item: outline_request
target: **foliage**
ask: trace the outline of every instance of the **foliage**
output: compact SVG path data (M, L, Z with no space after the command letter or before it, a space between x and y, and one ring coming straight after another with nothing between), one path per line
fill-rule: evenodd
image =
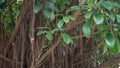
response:
M118 55L116 54L120 53L120 26L120 11L119 13L120 7L120 3L119 1L111 0L95 0L97 1L91 0L86 0L86 2L81 8L77 5L74 5L70 6L70 5L72 2L72 0L37 0L36 4L34 8L34 13L36 14L40 12L44 13L43 14L43 21L42 21L44 25L42 26L48 26L49 30L45 30L43 29L38 31L37 36L41 35L45 36L48 41L52 42L57 34L59 33L61 37L66 45L73 44L74 42L74 41L71 36L67 33L65 32L66 30L66 25L70 24L70 21L76 20L76 19L73 15L73 13L78 11L82 13L84 15L85 19L85 21L82 26L82 30L81 28L83 35L87 38L85 39L89 39L92 37L92 33L94 35L94 39L95 45L100 45L98 44L102 43L101 48L102 46L102 49L98 48L96 51L96 52L98 55L102 52L105 54L109 55L108 56L112 54L113 55ZM3 7L1 11L0 9L0 13L2 13L2 18L4 23L5 29L7 34L11 34L9 33L12 32L11 24L11 20L9 15L8 12L8 7L5 6L7 5L3 5L5 2L5 0L1 0L3 1L0 1L0 5L4 6L4 9ZM16 21L18 15L20 10L18 7L22 6L21 5L20 1L19 3L13 4L12 7L14 13L13 13L15 17L14 20ZM100 57L98 57L98 60L100 63L104 60ZM52 24L52 28L51 26L50 28L48 24ZM99 34L94 34L93 30L94 32L95 31ZM102 39L104 40L102 42L98 42ZM74 29L77 30L77 28ZM101 52L99 52L100 50ZM93 29L94 27L94 30Z
M7 1L4 0L0 1L0 5L2 6L0 9L1 19L4 25L4 27L6 35L10 35L12 32L14 27L12 25L13 22L12 22L9 10L8 6L5 4L6 2ZM14 17L15 18L13 18L16 23L21 7L23 2L21 1L19 1L17 2L13 4L12 3L11 9L12 7L12 13Z

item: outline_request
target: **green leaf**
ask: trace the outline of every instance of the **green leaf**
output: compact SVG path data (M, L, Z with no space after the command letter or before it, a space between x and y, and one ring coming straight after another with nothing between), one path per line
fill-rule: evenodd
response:
M119 29L119 25L117 24L112 24L112 26L114 30L114 31L118 31Z
M102 4L106 9L111 10L113 8L113 4L109 1L103 1Z
M70 6L70 10L80 10L80 7L76 5L75 5L71 7Z
M114 13L111 12L111 11L104 9L104 11L103 11L106 15L107 16L113 21L115 21L115 17Z
M102 0L101 0L97 3L94 3L92 7L96 9L100 7L102 2Z
M51 33L48 33L44 36L50 41L54 40L53 39L53 35Z
M67 14L71 11L75 11L76 9L76 11L80 10L80 7L76 5L71 7L66 11L66 15Z
M102 13L95 13L93 16L93 18L96 24L98 25L103 23L104 19L104 17Z
M55 17L55 15L53 11L50 18L51 21L54 21Z
M82 31L84 35L88 38L89 38L91 34L91 30L88 22L86 23L84 23L82 27Z
M119 51L117 47L117 45L116 45L112 48L110 48L110 52L111 51L113 55L115 55L119 53Z
M62 33L61 35L65 43L68 44L71 42L72 42L72 41L71 37L67 34L66 33Z
M71 16L69 16L71 20L76 20L76 18L75 17L70 15Z
M114 21L115 21L115 17L113 13L111 13L108 15L111 20Z
M39 3L37 3L34 8L34 12L37 13L38 13L43 6L43 4Z
M57 25L60 30L62 26L63 26L64 22L63 20L59 20L59 23L58 21Z
M36 34L39 35L44 34L48 32L49 31L41 30Z
M53 34L57 31L59 30L55 28L56 29L51 30L50 32Z
M108 33L107 35L106 33L105 40L105 41L109 48L113 48L115 44L115 40L112 34Z
M114 6L118 7L119 9L120 7L120 3L116 2L114 2Z
M70 17L69 16L65 16L64 15L63 20L65 23L69 23L70 19Z
M57 11L58 13L58 10L55 5L55 4L51 2L47 2L48 7L53 11Z
M85 18L88 19L90 18L93 12L89 12L85 14Z
M52 14L52 11L48 10L49 9L44 9L43 13L46 18L50 19Z
M108 49L107 45L104 44L103 52L104 54L107 53Z
M116 17L118 23L120 23L120 15L117 14Z

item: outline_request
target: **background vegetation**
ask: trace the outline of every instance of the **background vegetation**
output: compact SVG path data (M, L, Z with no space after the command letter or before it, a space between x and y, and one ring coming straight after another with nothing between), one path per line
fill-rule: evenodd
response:
M120 1L118 0L37 0L33 1L29 0L24 1L20 0L15 1L0 0L0 22L3 26L2 25L3 30L1 33L5 34L7 37L6 43L9 40L8 44L1 44L1 48L5 49L4 50L3 57L0 57L1 58L5 57L4 59L8 58L13 60L14 62L12 66L16 68L19 67L18 63L15 67L14 64L18 62L16 61L23 62L19 65L24 68L30 67L33 68L37 67L46 68L44 67L51 68L80 68L78 67L87 68L94 68L98 67L103 68L117 68L119 67L120 57L119 52L120 54ZM49 65L51 65L50 61L51 58L52 60L52 66ZM13 56L9 55L13 52ZM1 67L4 68L3 64ZM17 58L15 61L15 56ZM2 62L5 60L0 60ZM28 63L30 60L30 64ZM20 48L17 50L15 49ZM11 46L14 45L16 46Z

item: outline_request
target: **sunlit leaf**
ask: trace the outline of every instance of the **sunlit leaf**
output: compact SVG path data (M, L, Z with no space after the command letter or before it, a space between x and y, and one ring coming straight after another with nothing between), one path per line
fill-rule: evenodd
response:
M71 20L74 20L77 19L73 16L69 16Z
M104 19L104 17L102 13L95 13L93 16L93 18L96 24L98 25L103 23Z
M59 20L57 24L57 25L60 30L62 26L63 26L64 22L63 20Z
M85 14L85 18L88 19L90 18L93 12L89 12Z
M64 15L63 20L65 23L69 23L70 19L70 17L66 16L65 17Z
M106 33L105 40L105 41L109 48L113 48L115 44L115 39L112 34L108 33L107 35Z
M61 35L65 43L68 44L72 41L71 37L67 34L66 33L62 33Z
M48 33L44 36L50 41L54 40L53 39L53 35L51 33Z

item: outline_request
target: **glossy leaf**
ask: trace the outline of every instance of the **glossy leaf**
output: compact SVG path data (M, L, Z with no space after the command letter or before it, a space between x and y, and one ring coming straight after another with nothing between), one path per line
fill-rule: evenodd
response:
M105 41L109 48L113 48L115 44L115 39L112 34L108 33L107 35L106 33L105 40Z
M44 36L50 41L54 40L53 39L53 35L51 33L48 33Z
M98 25L103 23L104 19L104 17L102 13L95 13L93 16L93 18L96 24Z
M110 10L114 7L113 6L112 2L108 1L103 1L102 4L106 9Z
M59 23L58 21L57 25L60 30L62 26L63 26L64 22L63 20L59 20Z
M37 3L34 8L34 12L37 13L38 13L43 6L41 3Z
M65 16L64 15L63 20L65 23L69 23L70 19L70 17L69 16Z
M61 35L65 43L68 44L72 41L71 37L67 34L66 33L62 33Z
M84 35L88 38L90 37L91 33L91 27L90 29L89 23L84 23L82 27L82 31Z

